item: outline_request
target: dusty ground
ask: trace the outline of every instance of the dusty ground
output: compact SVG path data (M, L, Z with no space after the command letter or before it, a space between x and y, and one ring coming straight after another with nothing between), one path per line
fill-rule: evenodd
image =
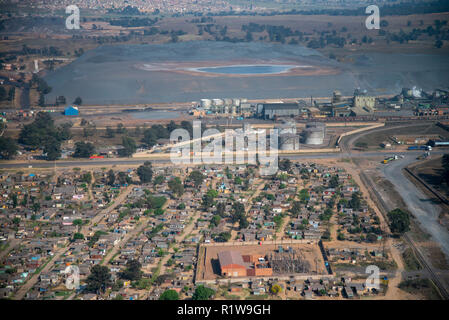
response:
M447 198L449 198L449 189L443 182L442 176L443 170L441 162L442 156L438 156L436 157L432 157L432 159L420 162L415 166L411 167L418 176L429 184L443 195L446 195Z

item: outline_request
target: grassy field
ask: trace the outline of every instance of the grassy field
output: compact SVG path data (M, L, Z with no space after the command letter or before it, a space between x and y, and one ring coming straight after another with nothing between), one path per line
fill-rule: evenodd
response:
M402 257L405 265L405 269L408 271L410 271L421 270L422 268L421 264L419 262L415 256L415 255L412 249L411 248L407 248L402 254Z
M419 295L426 299L431 300L441 300L441 297L438 292L433 283L428 279L415 279L411 280L406 280L401 282L398 287L402 290L414 295Z

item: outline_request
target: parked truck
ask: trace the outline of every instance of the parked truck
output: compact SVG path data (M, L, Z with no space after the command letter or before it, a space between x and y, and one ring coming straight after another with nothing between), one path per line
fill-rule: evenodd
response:
M430 146L422 145L420 146L410 146L409 145L408 150L426 150L431 151L432 149L432 147Z
M390 162L391 161L397 160L399 157L396 155L389 157L385 159L384 159L382 163L386 164Z

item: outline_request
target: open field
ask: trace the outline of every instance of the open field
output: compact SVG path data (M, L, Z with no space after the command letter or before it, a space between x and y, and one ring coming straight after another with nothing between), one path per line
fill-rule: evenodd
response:
M441 194L446 196L449 200L449 190L443 182L443 178L442 176L443 170L441 162L442 157L438 156L439 157L432 157L432 159L424 161L419 163L413 167L415 175L416 174L427 183L429 184Z
M380 144L383 142L389 142L392 144L392 148L397 148L397 147L390 138L394 136L418 136L422 137L431 136L439 136L444 139L449 139L449 132L436 125L435 123L416 123L409 126L404 125L400 127L396 127L394 124L390 124L390 125L381 130L377 130L363 135L355 141L355 144L360 143L366 143L368 146L368 150L377 150L381 149Z

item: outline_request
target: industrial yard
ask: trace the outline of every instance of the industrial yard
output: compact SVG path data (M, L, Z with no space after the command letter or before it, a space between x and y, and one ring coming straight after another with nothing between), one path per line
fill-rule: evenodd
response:
M198 268L196 274L196 281L223 279L220 275L220 268L218 258L218 254L224 251L233 250L238 252L242 255L255 255L264 257L271 265L273 269L273 276L280 277L289 277L295 275L306 277L312 275L324 275L328 274L324 264L324 260L317 243L298 243L286 241L280 242L281 244L269 244L265 243L257 244L238 243L222 245L207 245L199 247L202 255L198 263ZM295 254L289 254L289 248L295 250ZM296 264L299 269L292 267ZM304 260L304 264L297 263ZM278 251L281 247L281 252Z

